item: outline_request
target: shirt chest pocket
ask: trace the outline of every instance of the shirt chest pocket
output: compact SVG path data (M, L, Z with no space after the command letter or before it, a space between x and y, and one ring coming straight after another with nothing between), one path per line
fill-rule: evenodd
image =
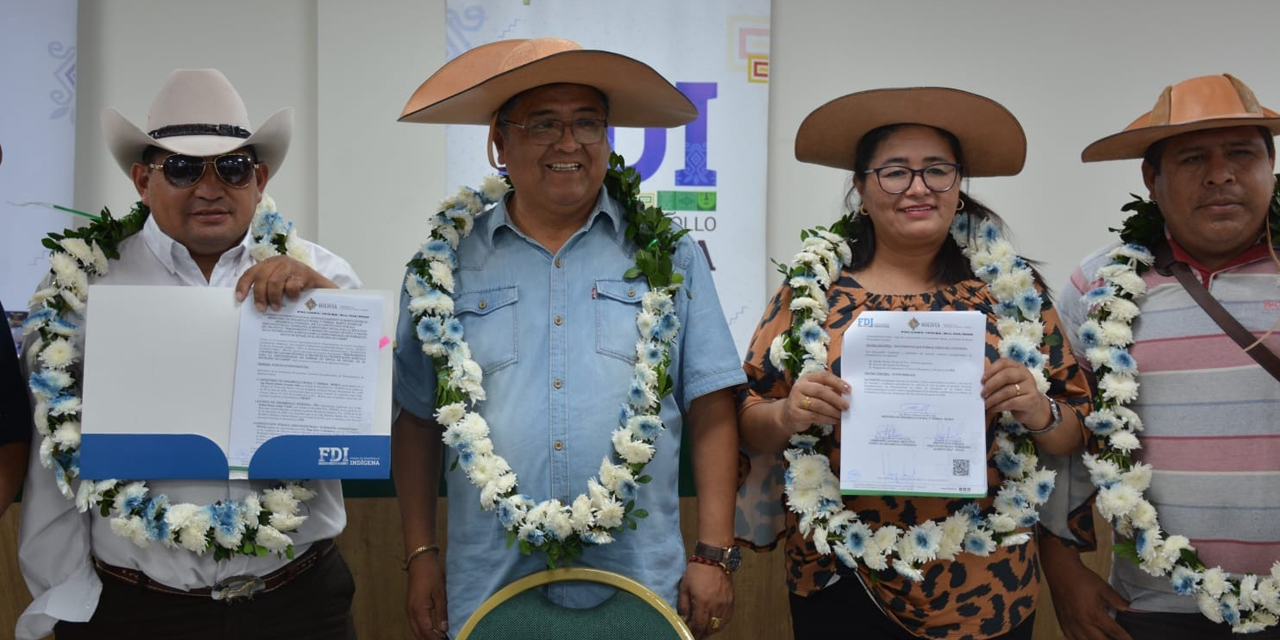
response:
M463 324L466 340L470 348L472 359L481 367L485 374L496 372L517 362L518 356L517 330L518 326L518 287L510 286L463 293L455 298L455 314Z
M641 310L642 297L650 290L645 281L630 280L596 280L596 319L597 349L598 353L634 364L637 359L636 349L640 336L637 324L637 315Z

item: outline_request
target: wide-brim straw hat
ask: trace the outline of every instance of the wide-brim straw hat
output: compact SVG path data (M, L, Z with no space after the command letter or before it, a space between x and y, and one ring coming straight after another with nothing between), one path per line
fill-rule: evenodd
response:
M958 139L964 152L966 175L972 177L1006 176L1018 174L1025 163L1026 137L1020 123L1006 108L989 98L957 89L941 87L917 87L869 90L839 97L817 108L804 119L796 135L795 156L800 161L852 171L858 143L865 134L879 127L898 124L919 124L946 130Z
M289 148L293 123L293 109L283 108L274 113L255 131L250 132L248 115L242 98L224 75L216 69L179 69L172 72L151 104L145 131L129 121L116 108L108 107L101 112L101 119L106 145L127 176L133 164L141 161L144 150L151 145L178 154L203 157L221 155L246 146L253 146L258 162L265 164L273 175L279 170Z
M1121 132L1100 139L1087 146L1082 153L1082 162L1141 158L1152 144L1167 138L1200 130L1241 126L1257 126L1267 129L1274 135L1280 135L1280 114L1260 105L1252 90L1238 79L1228 74L1197 77L1166 87L1151 110L1136 119Z
M480 46L466 52L444 65L422 84L408 101L399 119L404 122L490 125L499 106L521 92L548 84L570 83L591 86L602 92L608 99L610 125L628 127L675 127L697 119L698 110L679 90L648 65L629 57L608 51L583 49L575 42L556 37L522 40L505 40Z

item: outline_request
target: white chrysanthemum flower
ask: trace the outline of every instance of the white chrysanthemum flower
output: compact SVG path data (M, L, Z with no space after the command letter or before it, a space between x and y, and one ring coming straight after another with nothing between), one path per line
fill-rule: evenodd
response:
M66 338L58 338L48 343L46 347L40 351L39 358L44 366L55 369L62 369L71 365L79 358L79 352Z
M790 304L790 309L794 312L809 310L813 315L813 318L820 322L825 320L828 310L828 306L825 299L817 298L794 298Z
M1141 447L1139 440L1135 435L1127 431L1118 431L1110 436L1108 442L1110 447L1123 452L1128 453Z
M1111 409L1117 417L1121 420L1134 432L1143 430L1143 424L1141 418L1137 413L1123 406L1116 406Z
M65 238L57 243L69 254L81 263L86 268L94 266L93 254L89 246L83 239L77 238Z
M785 340L783 334L778 334L771 343L768 355L771 363L776 370L783 370L785 367L785 360L787 355L785 349Z
M613 432L612 442L615 449L622 459L631 464L647 464L652 458L655 452L653 445L643 441L635 440L630 430L624 429L619 429Z
M64 288L71 288L73 282L78 281L77 274L82 274L82 270L74 257L64 252L56 251L49 254L49 261L51 270L59 285Z
M1147 291L1146 285L1141 276L1131 270L1126 273L1119 274L1110 281L1116 285L1131 296L1135 297L1145 295Z
M1219 567L1206 569L1202 577L1201 588L1203 592L1216 600L1231 586L1228 581L1226 573Z
M811 539L817 552L823 555L829 555L831 551L830 541L828 539L828 529L822 525L813 526L813 531Z
M646 310L643 310L636 315L636 323L641 336L644 340L648 340L652 339L657 318L654 314Z
M1196 595L1197 606L1203 615L1212 622L1219 623L1223 622L1221 605L1217 597L1212 596L1202 591Z
M451 403L439 408L436 413L436 418L439 423L446 427L452 426L466 415L466 408L464 404L460 402Z
M799 376L803 376L812 373L820 372L826 370L826 364L825 360L806 359L800 371Z
M44 468L51 468L53 465L52 453L54 448L54 443L51 437L46 437L42 439L39 450L39 458L41 463Z
M484 178L480 189L486 200L497 202L510 188L504 180L498 176L490 174Z
M98 275L107 275L109 268L109 260L100 246L96 242L90 246L93 264L93 270Z
M508 496L517 484L517 476L513 473L508 473L499 476L481 487L480 501L481 507L485 510L490 510L494 509L501 498Z
M1042 369L1034 368L1029 370L1035 382L1037 391L1042 395L1047 395L1050 388L1050 384Z
M87 290L83 292L71 291L60 291L60 299L76 314L82 316L86 313L87 309L86 298L87 300Z
M827 348L824 344L815 342L805 348L808 355L814 362L822 364L824 367L827 360L828 354Z
M788 503L793 511L802 514L816 512L820 505L821 495L817 487L800 488L792 487L787 492L787 497ZM809 532L805 530L801 533L807 536ZM802 527L802 529L807 529L807 527Z
M307 516L282 513L272 513L269 519L269 524L280 531L285 532L296 530L300 526L306 521Z
M923 580L923 574L909 563L901 559L895 559L893 563L893 568L898 574L907 579L914 582L919 582Z
M418 279L416 275L411 273L406 276L404 288L411 298L418 298L424 296L427 290ZM415 315L421 311L414 311Z
M437 234L450 245L450 247L456 250L461 238L459 231L451 225L446 225L435 228L434 232Z
M145 524L141 518L137 516L111 518L110 524L112 531L118 536L128 539L140 548L147 548L150 542Z
M296 238L296 231L290 230L286 240L286 255L291 258L305 265L312 265L311 251L309 247L304 243Z
M80 424L75 421L66 421L59 425L54 431L52 435L54 442L64 449L75 449L79 447L81 439L81 431Z
M1032 273L1026 269L1016 269L1011 271L1003 272L990 282L989 289L1000 300L1014 300L1023 290L1033 289L1034 281Z
M1108 320L1100 323L1101 335L1108 345L1123 347L1133 343L1133 335L1130 326L1124 322Z
M1140 499L1129 516L1132 526L1139 529L1145 529L1152 530L1158 527L1157 513L1154 507L1146 499Z
M243 499L241 508L238 513L242 525L249 527L256 526L262 511L261 503L256 494L250 494Z
M987 524L990 529L997 533L1007 533L1016 530L1017 526L1017 522L1011 515L1003 513L993 513L987 519Z
M999 544L1004 547L1012 547L1026 544L1030 539L1030 534L1026 533L1019 533L1011 535L1004 536Z
M622 519L625 514L625 509L622 504L615 500L609 500L597 508L597 513L596 517L597 525L606 529L611 529L619 527L622 523Z
M1150 265L1154 263L1154 257L1152 253L1143 247L1137 245L1125 243L1120 245L1107 254L1110 259L1119 261L1121 260L1132 261L1146 265Z
M81 480L76 492L75 502L77 509L80 513L86 512L89 508L97 503L93 498L95 491L95 482L90 480ZM101 498L100 492L97 497Z
M433 281L441 290L452 293L454 290L454 279L453 272L449 265L443 262L437 261L431 261L429 267L429 274Z
M292 544L291 538L275 528L268 525L260 525L257 530L255 538L256 544L265 547L271 552L282 553Z
M1121 479L1122 483L1140 493L1145 491L1150 487L1153 471L1152 465L1143 463L1136 463L1127 471L1122 475Z
M1097 496L1097 507L1101 515L1109 521L1128 515L1142 498L1140 494L1131 487L1121 484L1099 489Z
M1140 311L1139 307L1131 301L1117 296L1106 304L1105 308L1110 315L1110 319L1120 322L1130 322L1139 315Z
M118 490L112 506L114 512L123 514L128 512L127 504L143 499L149 491L143 482L131 482Z
M633 475L629 468L622 465L615 465L607 458L603 458L599 473L600 483L612 493L617 493L618 484L634 480Z
M589 530L594 524L594 517L590 498L585 495L580 495L576 497L571 506L570 523L574 532L581 534Z
M805 455L796 458L791 464L787 472L791 486L795 489L816 489L824 483L828 475L832 473L828 462L823 456Z
M1104 375L1099 383L1099 388L1105 398L1121 403L1130 403L1137 399L1139 384L1132 375L1111 372Z

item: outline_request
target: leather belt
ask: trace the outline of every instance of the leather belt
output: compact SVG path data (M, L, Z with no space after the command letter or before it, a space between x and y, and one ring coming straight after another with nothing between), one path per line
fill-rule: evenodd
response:
M93 562L99 574L129 585L164 594L208 598L230 604L238 601L251 599L256 595L273 591L287 584L315 565L336 548L332 538L313 542L308 550L283 567L265 576L244 575L227 578L211 587L186 590L170 587L152 579L140 571L108 564L94 556Z

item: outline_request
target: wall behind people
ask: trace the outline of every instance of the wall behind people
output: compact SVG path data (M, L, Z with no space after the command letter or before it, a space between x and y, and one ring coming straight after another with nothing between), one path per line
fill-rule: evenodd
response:
M817 0L773 3L768 192L768 256L785 259L799 247L798 228L831 222L838 213L849 175L794 160L793 137L804 114L831 98L865 88L940 84L957 86L998 99L1020 117L1030 142L1023 175L975 183L975 192L1011 221L1023 253L1044 260L1051 284L1059 286L1082 253L1105 242L1128 192L1142 192L1137 162L1079 164L1079 152L1088 142L1120 128L1164 86L1193 75L1231 71L1250 84L1265 103L1280 102L1280 77L1271 72L1267 45L1280 18L1280 5L1268 0L1238 0L1227 5L1209 5L1193 0L1169 0L1157 12L1142 4L1089 0L1055 4L997 0L960 3ZM76 192L78 208L125 207L136 198L103 149L96 112L111 104L128 114L144 114L150 97L174 66L220 66L245 94L255 126L281 104L296 108L298 132L289 159L269 190L302 232L347 257L372 287L397 287L406 257L420 241L421 217L457 185L444 184L444 132L394 122L406 98L443 60L447 21L442 0L298 0L174 3L161 0L81 0Z

